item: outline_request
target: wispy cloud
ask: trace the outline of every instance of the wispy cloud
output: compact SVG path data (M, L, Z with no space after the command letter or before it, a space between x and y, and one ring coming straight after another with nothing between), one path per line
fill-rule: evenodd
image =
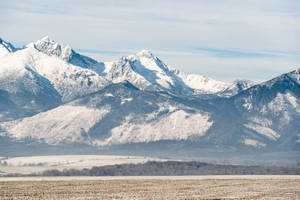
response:
M68 44L84 53L105 59L133 53L142 49L147 49L158 52L158 56L163 56L169 63L177 65L187 72L195 72L207 74L211 74L211 69L220 70L220 66L233 71L244 71L245 67L251 63L252 68L257 68L257 76L261 75L260 69L271 69L277 66L274 72L285 72L289 67L299 63L300 41L300 0L242 0L228 0L224 1L216 0L207 1L203 0L154 0L150 1L142 0L88 0L84 1L78 0L45 0L41 1L27 0L1 1L0 12L0 36L16 44L25 44L47 35L62 43ZM215 78L226 79L230 76L223 74ZM200 66L210 65L210 69Z
M208 53L212 56L216 57L233 58L252 58L273 57L278 57L278 55L269 53L251 52L243 51L229 50L223 49L205 48L194 48L194 50L198 51L202 51Z

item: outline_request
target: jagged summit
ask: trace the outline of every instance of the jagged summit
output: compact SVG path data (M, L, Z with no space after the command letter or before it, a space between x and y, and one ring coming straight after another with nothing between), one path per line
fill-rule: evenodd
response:
M142 56L150 58L154 58L157 56L154 56L152 52L149 50L144 50L146 49L142 50L135 54L138 55L136 56L142 57Z
M41 39L33 43L31 43L26 47L31 47L49 56L55 56L65 61L70 64L78 66L84 68L92 69L94 71L99 74L103 74L102 73L104 69L104 64L86 56L79 54L72 49L70 45L63 45L49 38L51 37L47 36L46 36Z
M285 82L286 85L299 85L300 83L300 69L297 69L292 71L278 76L268 81L262 83L257 86L265 87L270 88L271 88L275 86L279 83Z
M208 77L197 74L186 74L166 64L150 51L148 50L141 50L135 54L123 57L117 61L102 63L76 52L68 45L63 45L55 41L48 36L46 36L41 39L31 43L24 49L24 53L20 53L20 55L29 56L26 54L34 55L38 55L38 52L44 54L43 58L49 57L53 59L55 57L66 62L66 64L70 64L82 68L91 70L103 78L111 82L116 83L127 80L136 87L143 90L159 91L166 90L175 94L185 95L196 94L194 95L205 94L217 94L222 96L224 91L226 91L226 96L230 96L240 90L247 88L247 84L242 84L243 87L236 89L240 84L235 84L217 81ZM56 68L62 73L62 67L57 67L58 65L54 64L52 68ZM48 70L48 67L43 67L43 69ZM33 56L34 59L39 57Z
M33 43L32 44L33 47L41 52L42 52L50 56L56 56L60 57L65 60L69 60L73 52L72 48L68 45L65 46L60 44L49 38L49 36L46 36L41 39Z
M300 68L298 69L293 71L287 74L291 77L291 78L299 84L300 84Z
M123 58L124 60L137 61L142 61L140 62L147 60L149 61L147 62L154 62L151 64L160 65L165 65L161 62L163 61L160 61L158 57L154 55L151 51L147 50L142 50L134 54L128 56L124 56Z
M38 43L38 41L42 42L42 41L46 42L53 41L53 39L52 41L48 35L45 36L41 39L37 41Z

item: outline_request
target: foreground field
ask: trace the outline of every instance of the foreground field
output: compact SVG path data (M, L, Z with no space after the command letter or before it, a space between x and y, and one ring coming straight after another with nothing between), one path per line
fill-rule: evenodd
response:
M246 176L240 177L228 176L217 176L211 177L202 176L200 177L126 177L101 178L84 179L84 177L72 179L71 177L65 179L61 178L57 179L53 178L49 179L45 178L21 179L16 178L12 179L6 178L0 180L0 199L79 199L139 199L143 200L154 199L168 199L172 200L183 199L300 199L300 180L299 176L280 177L280 176L273 177L269 176Z

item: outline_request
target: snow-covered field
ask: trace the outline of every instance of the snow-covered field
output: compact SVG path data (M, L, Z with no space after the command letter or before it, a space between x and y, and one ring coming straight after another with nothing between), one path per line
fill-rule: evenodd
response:
M33 181L26 179L10 181L0 179L0 199L8 200L9 199L68 199L80 200L87 199L116 199L137 200L166 199L170 200L189 199L193 200L200 199L241 199L245 200L268 199L277 199L294 200L300 198L300 180L299 176L292 177L282 176L249 176L211 176L189 177L124 177L123 178L117 177L112 178L108 177L100 177L84 179L85 177L78 179L71 177L49 181L48 177L44 179Z
M24 174L36 172L39 172L50 169L58 169L60 170L74 168L72 169L77 169L90 168L96 166L100 166L120 164L130 163L135 164L140 163L144 163L148 161L165 161L162 159L154 158L150 157L134 156L105 155L104 155L54 155L50 156L43 156L21 157L15 157L3 159L1 160L0 173L19 173Z

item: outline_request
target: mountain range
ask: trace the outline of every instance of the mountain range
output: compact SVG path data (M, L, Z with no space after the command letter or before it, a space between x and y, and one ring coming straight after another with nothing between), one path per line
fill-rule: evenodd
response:
M231 83L218 81L208 77L196 74L187 74L168 65L147 50L143 50L133 55L125 56L113 62L100 62L76 52L68 45L61 45L47 36L22 48L16 48L10 43L0 39L0 141L0 151L5 155L23 153L32 148L37 154L47 147L47 152L51 154L52 149L60 149L60 153L67 152L66 148L78 150L78 144L85 147L79 152L84 153L86 148L104 152L112 151L122 153L200 158L218 155L267 155L277 159L285 158L295 161L300 160L300 69L295 70L258 84L247 80L238 80Z

